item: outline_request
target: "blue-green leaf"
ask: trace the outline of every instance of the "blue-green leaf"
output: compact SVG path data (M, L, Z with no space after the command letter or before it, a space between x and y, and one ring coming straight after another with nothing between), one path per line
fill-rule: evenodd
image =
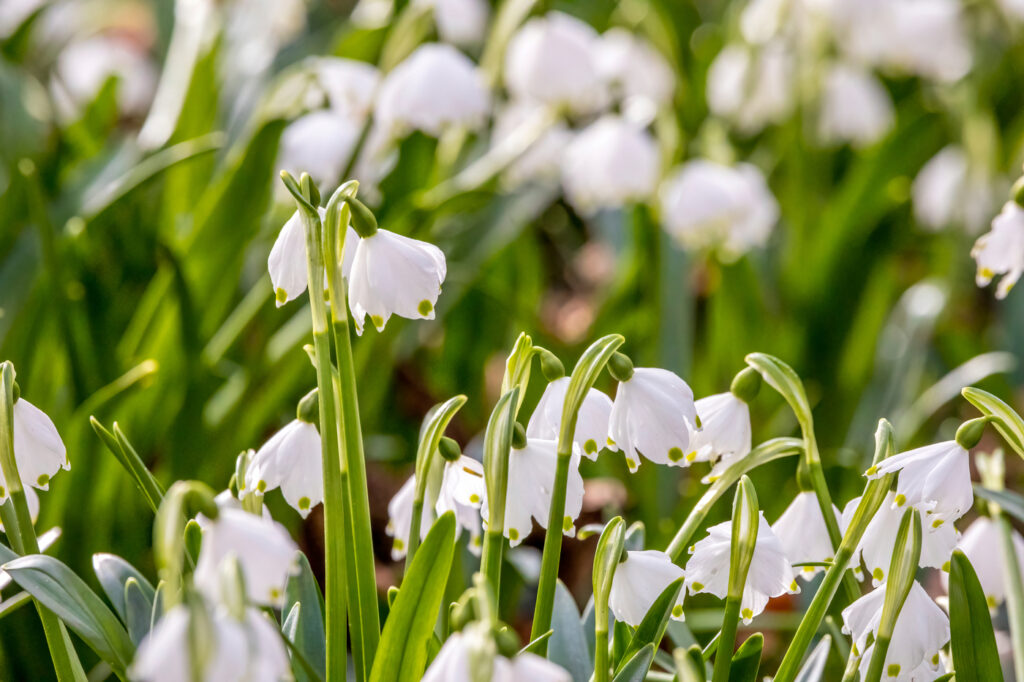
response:
M289 577L285 592L285 603L282 613L291 615L295 606L301 603L301 609L295 613L297 619L292 632L288 637L305 659L314 669L322 680L326 675L326 646L323 613L323 599L318 585L305 555L300 553L299 563L300 567L299 572ZM306 679L304 670L295 669L296 679L301 682Z
M645 646L625 662L613 679L614 682L644 682L654 657L655 647L653 643Z
M130 638L133 644L138 645L150 631L151 625L152 604L152 587L149 588L151 592L147 594L144 589L134 577L129 577L125 583L123 600L124 608L123 618Z
M574 599L562 582L558 581L556 586L551 627L554 631L548 644L548 658L567 670L575 682L587 682L593 673L593 659L588 646L585 632Z
M754 682L757 676L764 639L762 633L755 633L746 639L733 655L729 673L729 682Z
M126 614L125 591L128 578L134 578L141 592L145 598L151 611L153 597L155 592L152 585L142 574L123 558L112 554L98 553L93 556L93 568L102 588L122 622L127 623Z

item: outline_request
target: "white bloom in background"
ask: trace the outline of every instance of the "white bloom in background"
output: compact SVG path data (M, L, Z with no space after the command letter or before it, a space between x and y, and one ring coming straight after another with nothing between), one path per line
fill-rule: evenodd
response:
M1005 14L1010 18L1019 21L1024 19L1024 0L998 0L997 3Z
M54 69L53 88L59 111L68 118L76 117L96 96L109 78L117 77L117 100L121 114L138 115L144 114L152 99L157 85L157 70L145 53L128 41L105 35L95 35L69 43L59 54Z
M490 9L486 0L417 0L412 4L432 8L439 37L445 42L460 46L473 46L481 44L486 36Z
M793 570L780 541L764 518L763 512L759 512L759 523L756 544L744 587L741 603L741 617L745 625L762 612L770 599L786 593L798 593L799 588L793 574ZM708 528L708 535L690 548L691 556L685 568L687 589L691 594L710 593L723 600L727 595L730 565L732 521L727 521Z
M623 100L623 108L628 118L632 118L630 111L634 112L646 124L657 110L671 103L675 87L675 75L666 57L645 39L637 36L622 28L612 28L600 37L597 64L599 72L612 88L617 97Z
M510 40L505 59L505 85L516 99L558 106L567 106L576 112L588 112L600 108L607 101L607 92L598 65L600 42L598 34L589 24L561 12L549 12L545 16L532 18L523 25Z
M281 229L268 258L268 268L275 294L276 306L280 307L299 296L306 291L308 280L305 228L297 210ZM352 227L348 226L346 231L345 250L342 267L342 276L348 279L360 238ZM321 220L325 218L326 210L318 207Z
M1003 275L996 289L996 298L1000 299L1005 298L1024 272L1024 209L1012 200L1003 205L1002 211L992 222L991 231L978 238L970 252L977 264L976 282L979 287L987 286L996 275Z
M739 131L748 134L756 133L768 125L775 124L787 119L792 112L795 102L794 84L795 64L789 49L779 40L754 48L736 44L727 45L716 57L709 68L706 89L709 108L714 114L732 122Z
M269 517L260 517L232 507L223 507L215 520L202 519L203 540L194 575L194 581L197 588L210 599L220 602L221 586L220 565L225 558L232 555L237 558L243 574L247 595L254 604L277 607L283 604L285 587L289 576L297 571L298 565L296 560L299 549L284 527Z
M492 148L514 144L517 136L536 136L525 151L508 166L501 177L509 187L516 187L528 181L559 181L561 165L564 152L574 135L562 120L550 124L538 137L534 131L535 126L545 125L548 114L545 107L525 102L512 102L502 108L496 116L491 138Z
M364 318L368 315L377 331L383 330L392 313L410 319L434 319L434 310L446 273L446 263L444 253L432 244L400 235L380 228L371 236L359 239L354 255L349 278L348 302L357 333L362 334Z
M509 459L504 530L504 535L509 539L511 548L519 545L531 531L533 518L543 528L547 528L548 518L557 461L557 442L553 440L528 439L524 448L512 448ZM580 456L579 449L574 445L570 463L566 491L565 514L562 525L563 533L571 538L575 536L575 521L581 512L584 489L583 480L579 472ZM488 522L489 510L485 504L481 509L484 523Z
M686 466L684 455L689 449L691 427L697 424L697 414L691 389L685 381L670 371L658 368L636 368L629 381L619 382L609 421L608 448L623 450L629 470L634 473L640 465L640 455L653 462L673 466Z
M893 126L894 114L890 96L880 81L870 73L850 64L841 63L831 66L826 74L819 123L819 135L826 144L848 143L854 146L867 146L884 137Z
M939 666L939 650L949 641L950 633L948 617L934 602L916 580L912 586L897 619L883 669L890 678L905 675L925 663L933 673ZM872 648L867 646L868 636L876 633L881 619L885 588L883 584L859 599L843 610L843 633L852 635L854 645L862 653L861 674L865 674L870 661Z
M852 565L859 564L858 556L862 559L875 587L886 580L899 528L906 508L895 503L896 493L890 491L869 523L857 548ZM960 536L953 523L940 524L938 528L932 529L928 520L922 515L921 520L922 542L919 566L948 570L950 558ZM857 496L847 504L843 512L843 527L847 526L852 520L861 498Z
M375 94L380 81L380 74L376 67L366 62L336 57L316 57L311 60L312 69L323 92L330 110L361 125L372 108Z
M594 122L576 136L566 149L562 166L562 183L568 200L578 211L589 212L606 208L618 208L635 201L645 201L654 195L658 183L660 167L660 154L655 139L642 128L618 116L606 115Z
M484 81L475 64L466 56L450 45L431 43L422 45L384 77L378 93L375 114L375 123L392 138L400 138L415 129L436 137L449 128L475 128L484 124L490 108L490 96Z
M974 500L970 474L969 453L954 440L926 446L895 455L870 468L866 474L869 479L874 479L886 474L899 472L895 496L890 506L901 507L908 504L917 508L922 512L925 528L932 532L946 523L951 524L970 510Z
M470 532L469 549L478 556L481 549L481 518L480 509L486 497L486 487L482 464L470 457L464 455L454 462L445 462L443 477L435 508L438 517L449 511L454 511L457 523L457 533L464 529Z
M180 605L174 607L163 616L140 644L129 672L129 677L139 682L236 682L273 681L291 678L290 662L280 634L267 618L258 609L248 608L243 621L238 621L221 609L210 615L212 630L206 634L203 644L211 649L198 678L194 678L190 650L195 644L190 632L190 618L188 608Z
M772 530L778 538L788 559L793 563L820 562L831 561L834 557L834 550L817 497L812 491L799 492L792 502L772 526ZM807 581L823 570L823 567L805 566L799 568L799 576ZM838 524L841 518L839 510L833 504L833 511Z
M609 595L609 606L616 619L634 627L638 626L661 593L674 581L685 576L683 569L673 563L665 552L654 550L626 552L626 559L617 565ZM683 603L686 590L681 590L672 612L672 619L683 620Z
M316 426L297 418L290 422L273 436L256 452L246 472L240 494L255 492L262 494L279 487L288 504L306 518L314 507L323 501L323 467L321 439Z
M668 232L687 249L719 248L725 257L737 257L756 247L761 247L766 243L779 216L779 208L759 168L749 164L738 164L732 167L705 160L696 160L685 163L662 184L659 194L663 225Z
M701 429L691 428L689 450L685 458L688 464L696 461L707 462L714 462L720 459L725 466L749 454L752 440L749 409L748 404L736 396L730 391L701 398L695 402L695 408L701 424Z
M350 118L330 110L319 110L304 115L289 124L282 134L276 166L280 169L288 170L297 178L302 172L306 172L321 186L335 187L339 182L340 176L352 153L360 133L359 125Z
M579 411L573 441L589 459L596 460L599 451L606 441L612 405L611 399L601 391L591 388L584 399ZM565 376L548 383L531 417L526 430L527 437L558 441L563 408L570 381L569 377Z
M249 79L259 76L271 66L279 50L301 33L306 24L306 0L233 0L225 4L226 13L224 31L225 52L222 79L235 78Z
M388 522L385 529L386 534L393 538L391 554L392 560L397 561L405 557L407 552L412 516L412 508L415 495L416 477L412 475L389 502L388 507ZM434 508L429 505L424 505L421 516L420 535L420 541L424 539L435 519Z
M986 517L979 517L964 532L958 546L968 558L976 573L990 608L994 609L1005 600L1006 590L1004 555L1001 533L996 524ZM1012 533L1012 540L1019 567L1024 567L1024 539L1015 529Z
M461 682L473 679L471 662L476 658L476 651L484 649L488 644L482 639L490 635L480 633L476 628L454 633L448 638L422 678L422 682ZM568 672L556 664L531 653L521 653L511 659L495 654L490 679L495 682L571 682L571 677Z
M70 470L65 447L53 422L45 413L22 397L13 405L13 443L16 463L27 497L29 493L28 487L44 490L48 490L50 480L59 470ZM8 484L0 471L0 504L8 499Z
M995 184L987 172L972 166L966 152L958 145L949 145L941 150L922 167L913 183L912 192L914 213L917 222L927 229L936 231L952 224L962 224L970 233L979 231L993 211L997 201Z

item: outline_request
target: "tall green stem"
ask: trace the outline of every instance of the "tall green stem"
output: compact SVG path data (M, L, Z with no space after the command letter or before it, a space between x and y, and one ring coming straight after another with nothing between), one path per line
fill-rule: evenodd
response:
M1012 529L1007 518L1001 511L995 518L1000 531L1002 549L1004 564L1003 568L1004 574L1007 578L1006 591L1006 598L1012 645L1015 674L1016 680L1024 680L1024 587L1022 587L1020 568L1012 538Z
M720 633L713 669L713 682L727 682L728 680L741 605L741 596L728 596L725 603L722 627Z

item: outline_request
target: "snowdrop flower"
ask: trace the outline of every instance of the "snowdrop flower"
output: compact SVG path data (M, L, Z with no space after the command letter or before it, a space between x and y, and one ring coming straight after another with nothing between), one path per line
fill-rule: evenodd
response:
M471 662L479 660L478 651L484 650L491 644L483 639L490 636L473 629L453 633L446 641L422 678L423 682L444 682L469 680L473 679ZM511 659L495 654L493 658L493 667L490 678L494 682L520 682L526 680L533 682L570 682L572 678L563 668L536 655L522 652Z
M413 501L415 496L416 479L414 474L406 482L395 495L388 504L388 522L385 529L386 534L393 538L391 556L393 561L398 561L406 556L411 526ZM421 516L420 535L420 540L424 539L435 519L434 508L429 505L424 505Z
M556 440L528 439L524 448L512 448L509 459L507 499L504 528L504 535L509 539L511 548L519 545L532 529L532 518L546 530L557 461L557 444ZM566 492L565 513L562 528L564 534L570 537L576 536L574 522L581 512L584 489L583 480L579 472L580 454L578 447L574 445L570 463ZM484 522L488 522L488 508L485 504L481 509Z
M924 664L929 665L932 672L937 671L939 664L939 650L949 641L950 633L948 618L915 580L897 618L883 669L889 677L901 679L900 673L906 674ZM843 633L852 635L854 647L862 653L861 676L865 675L871 656L872 647L867 646L868 636L876 634L881 618L885 591L884 586L880 586L843 610Z
M384 77L379 90L375 112L376 122L391 138L400 138L414 129L435 137L450 128L476 128L483 124L490 108L490 97L483 79L470 59L450 45L432 43L422 45Z
M927 229L935 231L954 223L961 224L972 232L978 231L991 213L995 204L995 193L992 179L984 172L972 166L965 151L957 145L949 145L940 151L922 167L913 183L912 192L914 213L917 222Z
M129 672L129 677L140 682L201 682L268 682L291 678L290 662L279 632L259 610L251 608L246 611L244 621L238 621L221 609L210 615L212 630L202 644L212 649L198 678L194 678L190 651L195 644L190 632L190 615L187 607L179 605L174 607L163 616L140 644Z
M194 574L194 581L197 589L212 600L220 602L221 586L220 565L227 556L234 555L240 564L248 597L254 604L277 607L283 604L284 592L288 577L299 570L296 559L299 549L283 526L268 517L260 517L232 507L223 507L215 520L202 519L203 542Z
M432 8L439 37L445 42L460 46L473 46L481 44L486 36L489 13L489 4L484 0L416 0L413 4Z
M787 558L793 563L820 562L831 561L834 557L834 550L817 497L812 491L802 491L797 494L793 501L771 527L781 544ZM805 580L809 580L824 568L804 565L798 575ZM839 511L833 504L833 511L838 524L840 520Z
M361 238L356 246L349 278L348 302L357 333L362 334L364 319L368 315L376 330L382 331L392 313L410 319L434 319L434 308L446 275L446 263L444 253L432 244L403 236L387 230L379 229L371 235Z
M546 129L518 158L509 165L502 175L503 182L508 186L513 188L529 181L558 181L565 149L574 137L564 121L559 120ZM513 136L527 134L530 127L537 125L539 120L547 115L543 107L525 102L514 102L504 107L497 115L492 132L492 148L511 143Z
M996 298L1001 299L1005 298L1024 272L1024 209L1013 201L1009 201L1004 206L1001 212L992 222L991 231L978 238L970 252L977 264L976 282L979 287L987 286L997 274L1002 276L996 290Z
M895 496L890 506L901 507L908 504L917 508L922 512L926 528L932 532L947 522L951 524L971 508L973 501L968 452L953 440L911 450L886 459L869 469L866 475L871 480L886 474L899 472Z
M730 391L699 399L695 403L695 409L701 423L701 429L690 428L690 448L685 457L687 464L697 461L703 462L720 460L723 468L749 454L752 440L749 410L748 404L736 396ZM717 473L708 477L717 479Z
M293 420L280 430L256 452L247 470L240 495L252 492L262 494L279 487L288 504L306 518L314 507L323 501L323 465L320 435L315 424L304 421L301 417Z
M631 110L646 110L645 123L652 117L656 110L671 103L675 87L675 76L667 59L646 40L634 35L622 28L612 28L601 36L597 56L598 71L624 102L623 108L629 118Z
M282 133L277 163L278 168L290 171L297 177L301 172L307 172L321 186L337 186L344 167L353 151L360 132L359 126L352 119L331 110L321 110L309 113L295 120Z
M788 593L798 593L799 588L793 574L793 569L780 542L760 511L757 538L755 548L744 587L740 614L745 625L763 611L769 599ZM723 599L727 596L730 564L732 521L727 521L708 528L708 535L690 548L691 556L685 568L686 579L685 584L690 594L709 593Z
M13 405L13 440L16 465L27 495L31 495L28 486L41 490L48 490L50 480L58 471L71 469L66 454L66 449L51 419L43 412L21 396ZM8 498L8 484L0 471L0 503L4 503Z
M224 31L225 51L223 77L249 79L260 75L270 67L280 48L299 35L306 23L306 0L232 0L228 5Z
M754 134L768 125L779 123L789 117L795 104L794 85L795 65L791 52L780 42L776 41L759 48L749 48L739 44L727 45L716 57L709 69L707 79L707 101L712 113L728 120L742 133Z
M697 415L692 391L686 382L670 371L658 368L636 368L629 380L619 382L609 421L608 448L623 450L629 470L634 473L640 465L640 455L653 462L673 466L686 466L684 454L688 451L691 427L697 424Z
M376 67L366 62L335 57L318 57L311 61L313 71L326 99L330 110L355 122L362 123L372 108L374 96L380 81L380 75Z
M897 535L905 509L895 501L897 493L890 491L869 523L855 552L854 565L859 563L858 556L862 559L876 587L886 580ZM922 542L919 566L948 570L950 557L960 536L953 523L942 524L936 529L930 528L930 523L922 516L921 524ZM851 522L861 498L857 496L844 507L842 527L846 527Z
M1004 552L1002 546L1001 534L996 524L986 517L979 517L965 531L958 546L966 555L976 572L990 609L995 609L1006 598L1006 582L1004 576ZM1015 529L1012 533L1012 539L1019 566L1024 566L1024 539Z
M580 212L590 212L605 208L617 208L634 201L644 201L655 193L659 175L660 157L657 145L652 136L640 127L614 115L606 115L590 125L575 137L566 149L562 169L562 183L568 200Z
M595 30L585 22L560 12L549 12L543 17L532 18L523 25L511 39L506 53L504 74L506 86L515 98L555 106L563 106L577 112L589 112L601 107L608 98L598 65L599 37Z
M753 248L762 246L766 243L779 216L779 207L771 193L760 170L751 164L739 164L732 167L705 160L696 160L685 163L663 183L659 193L663 224L666 230L687 249L718 248L727 259L735 258Z
M674 581L684 576L683 569L674 564L665 552L654 550L627 551L625 560L621 561L616 568L609 596L609 606L616 619L635 627L639 625L650 608L665 589ZM681 590L672 612L672 619L683 620L683 602L686 590Z
M486 489L483 468L480 462L470 457L464 455L452 462L445 462L444 471L435 510L438 517L449 511L454 511L457 523L456 530L458 534L463 528L471 533L469 548L477 556L481 550L481 520L480 509L486 497Z
M589 459L596 460L599 451L607 438L609 419L612 407L612 400L601 391L591 388L584 399L580 408L573 440ZM570 381L569 377L565 376L549 382L529 421L526 432L527 437L548 440L558 440L563 408Z
M150 102L156 89L157 77L156 69L147 56L127 41L103 35L73 41L58 54L55 68L54 92L60 112L69 118L73 118L93 100L110 77L118 78L117 93L118 105L122 113L130 115L139 115L144 113Z
M854 146L867 146L882 138L893 126L894 117L892 104L888 93L878 79L863 69L847 64L840 63L832 66L826 74L819 124L819 135L826 144L849 143Z
M300 215L297 210L283 226L273 246L268 259L268 268L275 294L276 306L280 307L304 293L307 287L308 279L305 228ZM343 277L348 278L352 267L359 239L352 227L347 227L342 270ZM325 218L327 211L323 208L318 208L321 220Z

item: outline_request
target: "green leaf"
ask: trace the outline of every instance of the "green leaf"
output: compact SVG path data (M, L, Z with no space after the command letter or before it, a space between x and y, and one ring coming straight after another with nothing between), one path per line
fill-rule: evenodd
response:
M700 646L695 644L688 647L677 647L673 652L676 674L678 682L706 682L707 676L705 664Z
M127 633L115 616L97 595L66 565L54 558L44 555L30 555L13 560L3 565L3 570L20 586L53 612L70 628L74 631L117 673L124 674L134 655L134 647Z
M679 578L668 585L654 602L636 630L623 655L623 660L628 660L637 652L648 644L653 644L657 650L663 637L683 583L684 578ZM621 663L616 672L621 671L623 667Z
M1024 458L1024 421L1018 413L1006 403L992 394L974 387L967 387L962 390L962 395L977 408L984 415L994 417L993 423L999 432L1008 443L1020 456Z
M165 491L145 465L116 423L113 425L114 433L109 432L95 417L90 417L90 423L99 438L133 479L153 511L157 511Z
M150 618L150 629L152 629L164 614L164 596L167 589L165 581L160 581L157 586L154 596L152 610Z
M808 656L796 676L795 682L820 682L823 675L832 643L832 637L829 635L824 635Z
M432 635L446 585L454 552L455 534L455 518L453 512L448 512L437 519L421 546L402 582L401 590L385 623L370 675L371 682L395 682L419 680L426 667L428 641Z
M151 610L155 590L149 581L136 569L124 559L115 555L106 553L98 553L93 555L93 568L103 590L121 620L127 623L126 617L125 588L128 579L133 578L148 604L147 612Z
M789 403L802 427L806 428L812 423L811 418L812 411L802 382L796 372L786 363L771 355L760 353L751 353L745 359L748 364L760 373L768 384L783 396L785 400Z
M755 633L745 640L733 655L729 676L729 682L754 682L757 676L764 639L762 633Z
M629 659L625 663L613 679L613 682L644 682L654 657L655 648L654 644L648 644Z
M135 577L129 577L125 582L123 598L124 606L124 612L123 619L126 625L129 636L133 644L138 645L150 631L151 625L152 603L153 589L150 585L148 594Z
M593 673L593 660L588 647L586 633L577 610L576 602L563 583L559 580L556 585L553 613L551 626L554 632L548 643L548 659L567 670L575 682L587 682Z
M300 552L299 559L300 571L289 577L285 592L285 603L282 612L290 616L294 613L297 620L287 637L301 653L304 658L314 669L322 680L326 675L326 646L323 613L323 598L306 556ZM293 668L298 682L302 682L307 679L305 671ZM297 612L293 609L300 604L302 608Z
M949 602L952 656L958 682L970 682L1001 679L1002 675L999 656L994 635L991 618L985 595L974 569L965 554L959 549L953 552L949 577Z
M292 662L292 671L296 682L322 682L322 676L304 656L298 645L301 639L302 604L296 601L289 610L281 626L282 634Z
M976 484L974 486L974 492L977 496L998 504L1003 511L1020 521L1024 521L1024 497L1011 491L1005 490L995 490Z

